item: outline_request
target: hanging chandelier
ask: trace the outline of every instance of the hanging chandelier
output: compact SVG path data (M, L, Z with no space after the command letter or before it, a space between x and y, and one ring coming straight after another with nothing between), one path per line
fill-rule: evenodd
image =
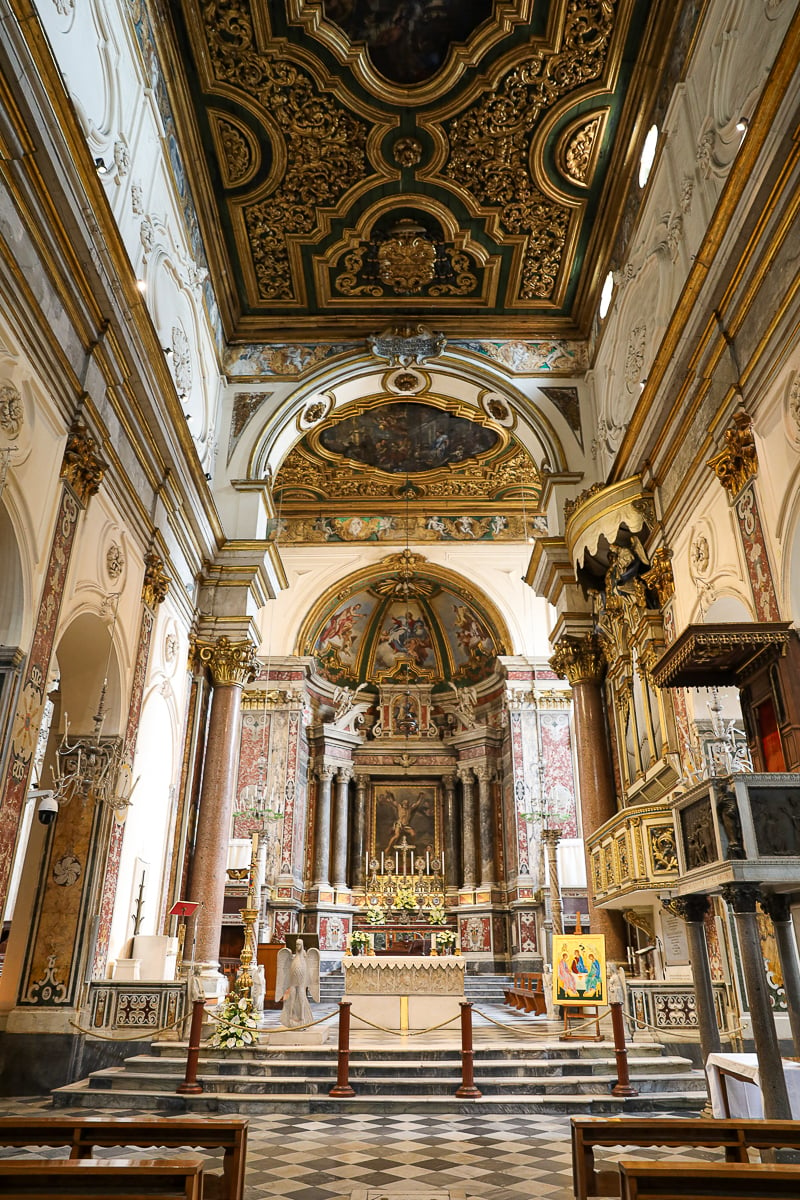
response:
M138 780L133 782L131 764L126 761L123 741L120 737L101 739L102 729L107 715L106 704L110 663L118 612L120 593L106 595L100 610L101 617L113 606L113 615L103 681L96 711L92 719L93 731L90 737L70 741L68 712L64 714L64 733L56 753L56 766L52 769L54 798L60 809L69 804L75 796L79 796L84 804L90 797L97 805L102 804L116 813L124 812L131 803L131 797Z

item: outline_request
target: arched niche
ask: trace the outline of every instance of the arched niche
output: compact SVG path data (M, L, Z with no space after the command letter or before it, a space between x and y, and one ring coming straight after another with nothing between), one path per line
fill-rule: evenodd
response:
M97 711L103 686L106 680L105 699L106 716L100 736L114 736L120 733L122 724L120 672L116 649L111 643L111 631L105 620L95 613L84 612L73 619L60 638L56 652L60 670L59 705L60 715L59 728L63 733L65 713L69 716L70 738L91 735L94 730L93 719Z
M7 510L0 502L0 647L17 647L22 637L23 614L25 610L24 597L24 583L21 558L15 532Z

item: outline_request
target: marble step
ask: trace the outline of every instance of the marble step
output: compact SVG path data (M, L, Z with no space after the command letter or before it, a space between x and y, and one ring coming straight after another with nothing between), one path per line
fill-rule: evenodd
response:
M475 1063L488 1059L559 1062L572 1063L583 1060L612 1059L614 1043L609 1039L601 1043L578 1043L571 1045L554 1040L538 1042L531 1046L493 1042L489 1045L476 1045L474 1051ZM350 1062L384 1060L404 1069L409 1062L439 1063L460 1060L460 1048L457 1043L440 1047L409 1047L398 1040L397 1046L363 1047L351 1045ZM264 1045L237 1050L239 1061L248 1062L294 1060L309 1063L315 1061L329 1062L335 1067L336 1047L334 1043L320 1047ZM658 1062L665 1057L663 1045L655 1042L639 1042L628 1045L629 1056ZM187 1052L187 1041L164 1040L150 1043L149 1054L155 1057L172 1057Z
M240 1060L235 1053L214 1055L213 1049L201 1055L199 1069L202 1074L241 1075L259 1079L277 1076L300 1076L313 1079L330 1079L335 1072L335 1063L332 1057L320 1058L305 1057L288 1060L285 1056L267 1060ZM615 1065L612 1056L604 1059L563 1061L535 1059L511 1060L494 1056L477 1060L481 1074L519 1079L545 1077L572 1078L587 1075L615 1075ZM633 1077L670 1075L693 1070L690 1061L676 1056L666 1056L656 1059L628 1055L629 1070ZM132 1073L144 1073L152 1075L182 1073L186 1056L169 1056L138 1055L125 1060L125 1070ZM445 1070L448 1074L460 1071L460 1057L454 1053L446 1059L430 1061L408 1057L402 1064L402 1070L417 1079L438 1079ZM368 1060L351 1058L350 1073L352 1078L391 1077L399 1070L399 1065L382 1055Z
M333 1075L316 1080L277 1075L262 1079L246 1074L217 1074L205 1072L201 1067L197 1075L205 1091L229 1094L256 1095L265 1092L276 1095L288 1094L327 1095L334 1082ZM351 1085L358 1094L378 1096L389 1094L412 1096L453 1096L461 1083L460 1071L425 1080L422 1088L417 1078L393 1075L362 1078L351 1075ZM183 1070L168 1074L134 1073L123 1067L111 1067L92 1073L89 1078L90 1089L173 1093L183 1078ZM527 1078L495 1076L476 1071L476 1084L484 1094L517 1096L559 1094L563 1092L565 1081L560 1077ZM635 1079L635 1085L641 1094L663 1092L673 1085L684 1093L693 1092L705 1094L705 1078L698 1072L694 1075L643 1076ZM608 1096L617 1078L614 1073L578 1076L569 1078L569 1090L576 1095L593 1094Z
M344 1098L310 1095L306 1093L245 1095L238 1093L207 1092L197 1096L181 1096L171 1093L116 1089L105 1091L89 1087L86 1080L56 1090L53 1094L54 1108L84 1105L97 1109L141 1108L168 1113L214 1113L307 1114L345 1112L352 1115L391 1113L427 1113L433 1117L443 1115L505 1114L509 1113L553 1115L644 1115L654 1113L700 1112L705 1099L705 1092L676 1091L667 1093L645 1093L637 1097L619 1098L608 1095L566 1093L529 1096L486 1096L473 1100L461 1100L453 1096L413 1097L389 1094L379 1097L367 1095Z

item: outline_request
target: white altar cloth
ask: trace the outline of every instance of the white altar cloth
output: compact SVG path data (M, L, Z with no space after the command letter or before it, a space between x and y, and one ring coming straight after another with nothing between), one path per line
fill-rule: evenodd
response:
M715 1118L733 1117L762 1119L764 1115L758 1062L756 1054L720 1054L708 1055L706 1067L713 1114ZM800 1064L783 1059L783 1066L789 1100L793 1119L800 1119ZM724 1077L724 1083L720 1080L721 1073Z
M423 956L353 957L346 955L343 961L345 984L344 1000L351 1002L351 1017L354 1028L365 1027L359 1018L389 1029L425 1029L460 1016L460 1002L465 999L464 982L466 963L461 956ZM454 1031L459 1027L454 1021L448 1028Z

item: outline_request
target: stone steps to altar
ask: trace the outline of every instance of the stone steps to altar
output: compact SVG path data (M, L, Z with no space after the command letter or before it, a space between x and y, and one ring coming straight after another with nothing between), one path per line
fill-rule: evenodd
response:
M475 1050L475 1078L484 1098L476 1101L459 1101L454 1094L460 1083L460 1056L457 1045L378 1045L352 1049L350 1079L357 1096L348 1100L332 1099L328 1094L336 1076L336 1051L334 1045L285 1047L262 1046L235 1051L204 1050L200 1060L199 1077L205 1091L198 1097L178 1097L175 1092L185 1067L186 1043L164 1042L154 1043L150 1053L130 1057L123 1066L96 1071L87 1079L54 1091L54 1105L128 1106L168 1111L323 1112L339 1110L381 1112L404 1111L469 1112L480 1106L484 1111L557 1113L566 1112L598 1113L701 1110L705 1099L705 1078L684 1058L665 1054L660 1044L644 1042L629 1049L629 1067L640 1096L623 1101L609 1095L617 1075L611 1043L562 1044L555 1039L534 1045L504 1044L500 1035Z

